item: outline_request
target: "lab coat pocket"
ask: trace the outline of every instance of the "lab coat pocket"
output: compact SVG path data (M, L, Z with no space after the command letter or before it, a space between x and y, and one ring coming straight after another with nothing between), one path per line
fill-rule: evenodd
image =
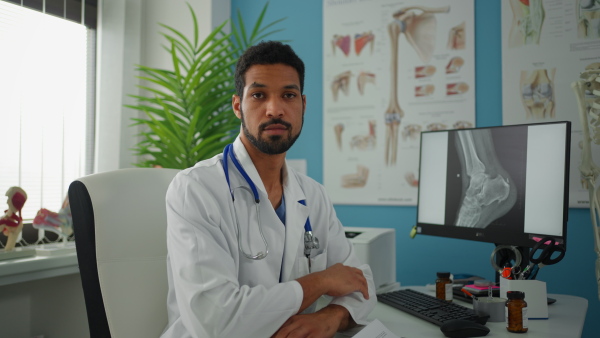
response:
M310 258L310 268L309 265L308 260L306 256L302 256L297 258L296 265L297 269L296 270L298 273L298 277L303 276L310 273L324 270L326 268L327 258L325 253L322 253Z

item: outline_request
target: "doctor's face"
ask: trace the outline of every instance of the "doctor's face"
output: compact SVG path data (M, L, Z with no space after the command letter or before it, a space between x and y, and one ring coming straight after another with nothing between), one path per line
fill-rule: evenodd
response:
M293 144L299 136L302 128L306 102L305 96L301 95L299 77L297 72L293 67L283 64L274 64L270 65L252 65L245 74L245 85L242 98L234 94L233 107L236 116L242 120L242 133L241 137L245 144L248 142L261 152L267 154L280 154L286 152Z

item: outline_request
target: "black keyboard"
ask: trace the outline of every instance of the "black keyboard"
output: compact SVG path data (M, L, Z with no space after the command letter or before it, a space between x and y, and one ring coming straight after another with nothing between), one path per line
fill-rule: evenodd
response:
M447 301L438 299L430 295L410 289L404 289L402 290L394 291L377 295L378 301L425 320L439 326L450 320L460 319L473 321L481 324L485 324L490 316L477 316L472 309Z

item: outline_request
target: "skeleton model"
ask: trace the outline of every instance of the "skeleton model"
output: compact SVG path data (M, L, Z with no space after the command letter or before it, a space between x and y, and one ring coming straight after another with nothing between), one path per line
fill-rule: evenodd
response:
M38 242L40 242L45 238L44 232L49 231L57 234L62 241L66 242L69 236L73 233L72 222L72 218L68 196L66 197L59 211L55 212L49 210L45 208L40 209L37 213L33 221L32 226L40 231L40 234Z
M457 226L476 228L485 228L493 221L507 213L515 204L517 197L516 186L509 177L508 173L504 170L495 153L493 141L489 130L466 130L458 132L456 144L463 173L461 173L463 190L461 203L456 222Z
M0 219L0 230L7 238L5 249L5 251L12 251L14 248L18 238L21 233L23 226L21 211L27 199L27 195L23 189L19 187L11 187L6 192L8 208Z
M588 66L584 72L580 74L580 79L572 83L572 87L575 93L577 100L580 120L583 130L583 147L581 163L579 168L583 179L586 183L589 192L590 210L594 234L594 238L595 250L598 257L596 263L596 275L598 286L599 299L600 297L600 232L598 224L600 209L600 187L596 188L596 180L600 174L600 168L593 161L591 150L591 141L593 140L595 144L600 144L600 63L595 63ZM592 128L592 134L589 132Z
M390 101L384 115L386 128L385 147L385 161L386 165L395 164L396 160L398 140L398 131L401 120L404 116L404 112L400 107L397 96L398 78L398 46L400 34L404 33L407 41L415 50L422 61L427 64L432 56L435 45L436 28L437 24L434 13L448 13L451 7L430 8L415 6L401 9L393 14L394 20L388 26L388 31L391 41L391 86Z

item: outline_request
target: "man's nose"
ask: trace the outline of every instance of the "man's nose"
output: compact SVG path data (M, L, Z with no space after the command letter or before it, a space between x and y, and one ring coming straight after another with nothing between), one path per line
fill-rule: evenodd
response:
M284 114L284 106L282 101L278 98L273 98L267 101L267 110L266 112L267 116L272 117L282 117Z

